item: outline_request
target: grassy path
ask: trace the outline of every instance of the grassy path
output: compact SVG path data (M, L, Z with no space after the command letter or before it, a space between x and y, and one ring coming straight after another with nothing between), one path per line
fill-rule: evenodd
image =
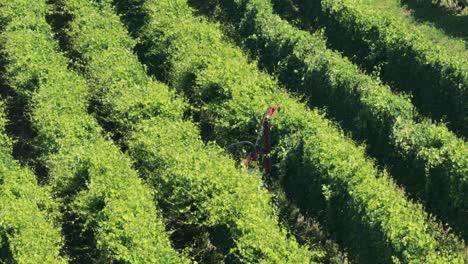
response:
M446 37L452 37L466 41L468 41L468 7L460 11L455 11L442 6L437 6L433 4L428 0L400 0L399 5L400 3L401 8L399 8L395 11L405 14L408 10L411 14L412 19L408 19L413 22L411 23L426 24L445 33ZM399 0L393 0L391 4L393 6ZM406 14L405 17L409 17ZM466 49L466 42L465 47Z
M435 10L417 3L417 0L365 0L363 1L371 7L389 15L397 17L405 22L412 30L422 32L434 45L438 45L448 47L452 52L462 56L468 57L467 45L468 37L468 14L453 14L449 13L441 14L439 10Z

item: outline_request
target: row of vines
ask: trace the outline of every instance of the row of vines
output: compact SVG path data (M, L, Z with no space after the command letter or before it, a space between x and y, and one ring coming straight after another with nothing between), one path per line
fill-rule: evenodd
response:
M0 205L2 212L0 215L0 252L2 261L9 263L17 262L20 263L65 263L60 251L63 244L57 219L58 206L51 198L51 194L50 190L39 186L34 174L29 169L21 167L12 157L12 140L6 133L5 128L8 122L5 116L5 107L2 102L0 117Z

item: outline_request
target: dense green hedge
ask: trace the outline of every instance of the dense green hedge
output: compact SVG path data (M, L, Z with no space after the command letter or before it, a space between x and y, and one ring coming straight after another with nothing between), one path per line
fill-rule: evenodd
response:
M181 247L194 246L202 247L200 253L198 248L193 249L194 258L202 262L289 263L308 263L312 254L304 248L299 247L294 238L287 238L286 232L279 227L276 212L270 201L270 195L260 188L261 184L259 175L255 174L249 175L236 169L235 163L219 147L212 145L205 146L199 137L200 132L193 123L182 121L184 105L165 85L155 82L146 75L145 69L133 53L133 42L110 5L104 1L99 4L93 4L87 0L62 0L58 3L72 18L66 31L68 42L73 51L80 55L84 69L84 74L89 80L98 115L109 128L118 136L136 162L136 166L147 181L159 191L158 200L163 209L164 215L175 228L175 237L180 239L192 235L187 241L179 242ZM207 248L209 242L215 250ZM206 232L210 238L204 238Z
M22 0L2 1L0 20L5 29L2 35L2 57L6 61L4 78L17 94L29 101L28 107L32 113L32 125L38 132L37 142L43 154L42 158L48 170L48 179L55 193L63 199L65 216L64 232L68 243L67 247L73 260L84 263L97 262L140 263L181 263L182 260L171 246L161 218L155 208L152 194L141 182L129 159L121 153L117 147L101 135L102 131L95 120L87 113L88 89L84 81L74 72L67 70L68 60L58 52L58 45L53 38L52 30L45 20L49 10L45 0L32 1ZM36 243L35 236L27 237L28 243Z
M241 37L249 51L258 56L261 64L271 72L277 74L282 82L292 91L308 95L312 105L326 107L330 115L339 120L344 127L352 131L354 138L366 141L370 147L369 152L387 165L392 166L392 171L408 191L424 201L427 208L459 231L465 239L468 238L468 176L468 147L465 142L452 133L443 124L431 124L429 120L419 116L408 99L392 93L391 89L359 71L357 67L339 54L328 49L322 36L317 34L313 35L295 28L274 14L269 0L213 1L224 13L225 18L237 26L236 31Z
M141 48L144 62L155 72L163 71L166 78L176 87L188 95L194 107L199 110L202 124L211 127L212 135L223 145L241 139L255 139L256 118L271 104L279 104L283 109L272 124L276 151L275 156L287 192L304 209L322 219L322 223L335 235L339 242L348 247L358 261L371 263L380 262L387 263L398 259L403 262L448 263L463 263L460 251L461 246L452 236L446 237L431 223L426 221L427 216L420 206L406 200L403 192L397 188L385 173L379 173L372 163L366 159L363 149L357 147L317 111L307 111L305 106L278 89L276 82L266 75L258 71L255 64L250 64L241 52L222 40L223 36L216 25L194 17L185 0L170 0L124 1L115 1L131 27L137 26L136 17L146 21L141 28L135 30L142 42Z
M4 105L0 102L0 206L1 210L0 215L0 262L5 263L66 263L66 259L62 255L63 240L58 223L57 205L53 200L49 189L45 187L40 187L33 173L28 168L21 168L17 162L12 158L12 143L10 138L6 135L5 128L7 120L4 114Z
M310 1L294 0L300 7L302 12L311 19L321 18L321 22L326 24L326 30L328 38L333 47L342 51L369 71L373 71L377 67L382 79L396 87L412 94L415 105L425 114L429 114L438 119L445 116L450 128L456 131L461 135L468 136L468 60L467 53L451 51L449 47L444 47L433 43L430 36L410 28L403 19L392 16L387 12L381 12L360 0L332 0Z

